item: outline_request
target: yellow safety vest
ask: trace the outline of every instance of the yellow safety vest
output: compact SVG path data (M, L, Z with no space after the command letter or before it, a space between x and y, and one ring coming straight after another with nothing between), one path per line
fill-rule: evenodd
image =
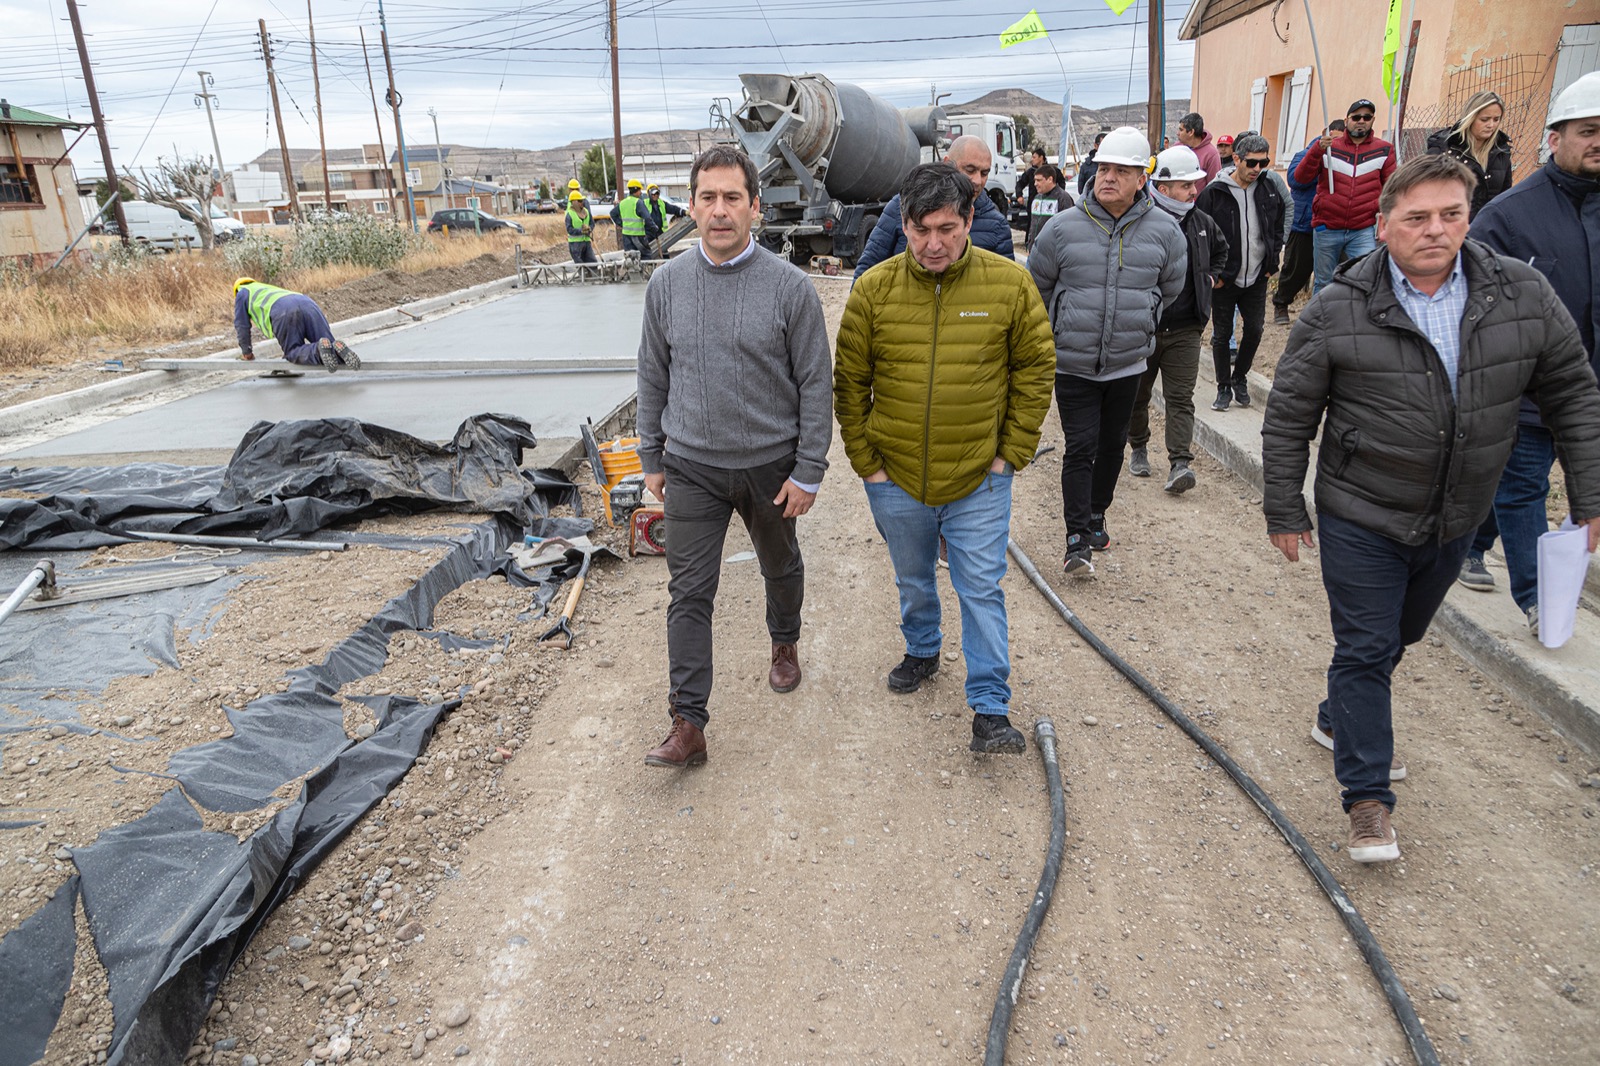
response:
M578 228L592 225L592 215L578 215L570 206L565 213L569 225ZM579 234L575 235L569 232L567 240L571 243L586 243L591 242L591 236L587 234Z
M640 198L634 195L629 195L620 201L619 206L621 221L621 232L623 236L645 237L646 228L644 219L640 212Z
M270 321L270 311L274 304L284 296L291 295L291 291L263 283L251 283L241 287L248 295L248 313L251 320L258 330L267 338L274 337Z

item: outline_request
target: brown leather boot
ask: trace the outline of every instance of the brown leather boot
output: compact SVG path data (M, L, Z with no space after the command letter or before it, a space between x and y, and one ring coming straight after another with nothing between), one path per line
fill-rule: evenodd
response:
M786 693L795 689L801 681L801 672L797 658L797 648L795 644L786 644L774 643L772 647L769 685L775 692Z
M662 744L645 755L645 765L670 768L681 768L706 762L707 754L704 732L684 717L675 715L671 729Z

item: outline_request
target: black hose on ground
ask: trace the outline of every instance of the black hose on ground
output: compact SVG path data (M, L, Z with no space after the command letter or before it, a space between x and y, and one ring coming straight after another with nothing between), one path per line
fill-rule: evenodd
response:
M1440 1060L1403 986L1373 934L1334 875L1307 840L1251 777L1211 738L1153 684L1107 645L1065 605L1018 544L1008 537L1008 549L1022 571L1073 630L1152 701L1218 764L1273 823L1334 905L1382 989L1419 1066L1438 1066Z
M1063 788L1057 755L1055 726L1048 718L1035 722L1035 739L1044 764L1050 797L1052 825L1049 847L1034 899L1019 935L996 997L986 1047L985 1066L1003 1066L1007 1039L1012 1013L1019 996L1024 975L1032 948L1049 909L1064 853L1066 826Z

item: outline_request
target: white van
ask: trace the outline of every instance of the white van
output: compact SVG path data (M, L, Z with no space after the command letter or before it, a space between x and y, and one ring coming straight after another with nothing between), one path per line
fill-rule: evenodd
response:
M245 225L224 210L213 200L209 205L212 229L216 243L222 243L244 237L247 231ZM198 212L198 202L192 199L181 201Z
M168 250L180 248L200 248L201 244L198 232L193 223L179 214L176 210L145 201L129 201L122 206L128 229L128 236L131 240Z

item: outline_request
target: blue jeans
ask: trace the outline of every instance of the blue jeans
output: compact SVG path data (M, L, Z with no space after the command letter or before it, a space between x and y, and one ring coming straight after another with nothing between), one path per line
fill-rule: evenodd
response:
M1518 607L1525 612L1537 602L1537 543L1539 536L1549 530L1546 503L1549 491L1549 473L1556 456L1552 433L1542 426L1518 425L1514 447L1500 479L1495 496L1493 516L1497 524L1506 560L1511 594Z
M1449 542L1408 546L1336 516L1318 513L1322 573L1336 646L1327 675L1327 697L1318 707L1317 726L1334 736L1335 776L1343 787L1342 800L1345 811L1360 801L1379 800L1392 810L1396 802L1388 780L1394 752L1390 679L1407 646L1420 641L1459 572L1473 536L1470 532Z
M956 593L962 621L962 649L967 668L966 695L968 705L978 714L1007 715L1011 692L1006 605L1000 582L1006 572L1013 475L989 473L974 491L963 498L938 507L922 504L891 481L864 483L874 520L888 547L895 571L907 654L925 658L939 655L942 646L941 611L936 581L939 536L946 538L951 584Z
M1361 229L1342 230L1319 227L1313 231L1313 248L1315 277L1313 293L1318 293L1331 281L1338 266L1345 260L1360 258L1376 249L1375 225Z
M318 348L319 339L333 339L331 327L319 306L309 297L299 294L282 296L271 308L270 317L274 338L278 341L286 361L300 365L317 366L321 364Z

